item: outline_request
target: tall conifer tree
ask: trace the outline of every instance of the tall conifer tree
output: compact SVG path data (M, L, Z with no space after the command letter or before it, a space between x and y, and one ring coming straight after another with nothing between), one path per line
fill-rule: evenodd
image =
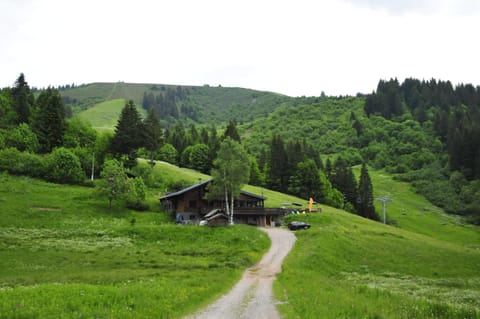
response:
M40 152L49 153L55 148L63 145L65 131L67 127L66 122L65 107L61 96L58 90L49 87L40 94L37 100L37 111L34 118L33 128L37 136L40 146Z
M359 182L358 195L357 213L362 216L366 218L374 220L378 220L378 216L377 216L373 202L373 188L366 164L364 162L362 165L360 178Z
M115 134L112 140L112 149L113 153L120 157L125 156L125 167L129 168L135 166L137 157L136 150L143 145L143 124L139 113L135 106L134 102L131 99L122 110L120 117L115 128Z
M235 141L239 142L240 144L241 140L241 139L236 127L236 123L234 120L230 120L228 125L224 133L224 137L223 138L229 137Z
M27 82L25 81L25 77L22 72L16 81L15 85L12 89L13 105L17 115L16 120L17 124L24 123L30 123L30 118L32 110L34 103L34 97Z
M144 135L145 139L144 141L145 147L150 153L150 164L153 168L154 164L154 154L161 145L162 141L162 135L160 123L159 119L155 113L155 110L152 108L150 108L148 115L144 121Z
M286 193L288 189L289 174L288 159L287 153L285 149L285 144L281 136L277 135L274 135L271 142L270 147L270 155L268 159L268 164L267 185L269 188L280 191Z

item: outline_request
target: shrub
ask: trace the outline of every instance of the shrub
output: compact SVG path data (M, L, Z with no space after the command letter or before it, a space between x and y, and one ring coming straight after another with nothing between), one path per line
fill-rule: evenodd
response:
M93 146L95 142L96 138L96 132L89 123L84 121L79 118L75 117L67 122L67 127L64 138L64 146L71 148Z
M154 170L149 166L144 164L140 164L133 168L131 170L134 176L142 178L144 182L148 187L155 188L161 188L163 185L161 173L159 170Z
M178 155L177 151L173 145L168 143L164 145L157 151L156 158L159 160L167 162L173 164L177 164L177 155Z
M209 158L210 150L208 146L204 144L197 144L193 146L189 155L189 160L190 168L192 168L203 173L208 173L210 166L210 162Z
M146 195L146 187L144 183L142 178L136 176L136 178L128 180L128 186L129 190L127 194L126 205L129 208L142 211L148 210L149 206L144 202Z
M21 152L15 148L8 148L0 151L0 170L8 172L11 174L20 175L35 177L44 177L46 170L43 157L39 155L33 154L26 152Z
M47 179L54 182L70 184L78 184L82 183L85 178L85 175L81 167L80 161L78 157L71 151L62 147L54 149L52 153L48 156L47 161L47 168L48 170Z
M23 123L17 127L12 130L6 134L4 143L6 147L13 147L21 151L36 152L39 148L39 143L36 134L31 130L29 124Z

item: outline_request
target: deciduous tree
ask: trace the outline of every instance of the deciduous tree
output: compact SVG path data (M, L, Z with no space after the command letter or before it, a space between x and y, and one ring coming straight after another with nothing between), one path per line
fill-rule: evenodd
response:
M229 223L233 225L234 204L234 200L240 193L242 186L249 181L249 161L247 153L239 143L227 137L221 144L216 158L214 162L214 167L211 172L211 174L214 180L209 188L209 192L207 196L210 200L224 198L225 202L226 212L229 217Z
M96 194L100 197L107 197L109 202L109 208L111 209L113 200L117 200L123 198L127 194L129 187L127 176L124 169L122 164L118 160L111 160L105 161L103 169L101 175L101 179L97 181L96 188Z

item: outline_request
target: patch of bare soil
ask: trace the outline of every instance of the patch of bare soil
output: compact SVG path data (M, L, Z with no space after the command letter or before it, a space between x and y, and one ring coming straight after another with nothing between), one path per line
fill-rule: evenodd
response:
M228 294L223 296L206 308L191 316L186 319L223 319L227 318L236 319L264 318L273 319L280 318L275 306L275 301L272 295L272 285L277 275L281 270L282 261L292 248L296 239L295 235L288 230L276 228L266 228L261 230L266 232L270 238L271 242L270 250L265 254L260 262L246 270L241 279Z
M35 206L31 206L32 211L33 210L42 211L61 211L61 209L60 208L50 207L43 207Z

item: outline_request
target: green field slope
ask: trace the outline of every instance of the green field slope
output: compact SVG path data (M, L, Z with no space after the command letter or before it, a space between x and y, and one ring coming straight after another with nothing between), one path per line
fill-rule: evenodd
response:
M252 227L242 226L219 228L174 225L165 215L154 211L137 213L116 206L110 211L106 200L94 198L92 188L52 184L28 178L0 174L0 306L0 318L167 318L178 317L206 304L231 287L239 278L244 269L258 260L268 247L268 240L265 234ZM158 210L158 206L151 209Z
M120 99L133 100L137 106L141 107L144 95L151 93L155 96L162 95L169 89L174 91L181 87L185 96L180 100L176 100L176 106L180 113L181 118L185 119L188 115L182 113L183 108L194 110L197 115L192 120L201 123L217 125L233 119L239 122L243 122L265 117L279 106L292 100L293 98L279 94L243 88L199 86L183 86L159 84L140 84L119 82L115 83L93 83L60 90L66 104L70 106L75 115L104 102Z
M298 240L291 254L287 257L283 267L283 271L275 285L276 297L283 301L279 308L286 318L476 318L480 318L480 232L478 227L466 225L431 205L422 197L412 192L408 184L397 182L382 172L370 171L376 195L392 197L393 201L387 205L388 220L397 227L374 222L325 206L321 214L302 215L290 217L307 221L313 225L310 230L297 232ZM377 203L377 211L381 213L381 205Z
M266 235L252 227L241 226L218 228L173 225L170 217L159 212L158 197L166 189L150 189L148 194L151 211L139 213L124 209L118 204L109 211L107 200L94 197L92 188L51 184L24 177L13 177L3 174L0 179L0 318L75 318L79 317L118 318L172 318L191 313L214 299L233 285L244 269L259 259L268 246ZM370 170L376 196L389 196L394 200L388 204L387 214L389 225L371 221L321 204L322 213L289 216L286 221L296 219L308 221L313 227L306 231L298 231L295 247L287 257L274 287L275 295L281 302L278 306L284 318L480 318L480 230L444 213L412 191L408 184L396 181L382 171ZM211 178L207 175L158 161L154 168L154 175L166 185L180 181L191 184ZM251 186L245 186L245 190L268 197L266 207L277 207L293 202L306 204L306 200Z
M86 110L79 113L77 117L90 123L95 130L102 131L113 131L117 123L122 110L125 105L125 99L113 99L98 104ZM145 110L138 108L141 114L145 113Z

